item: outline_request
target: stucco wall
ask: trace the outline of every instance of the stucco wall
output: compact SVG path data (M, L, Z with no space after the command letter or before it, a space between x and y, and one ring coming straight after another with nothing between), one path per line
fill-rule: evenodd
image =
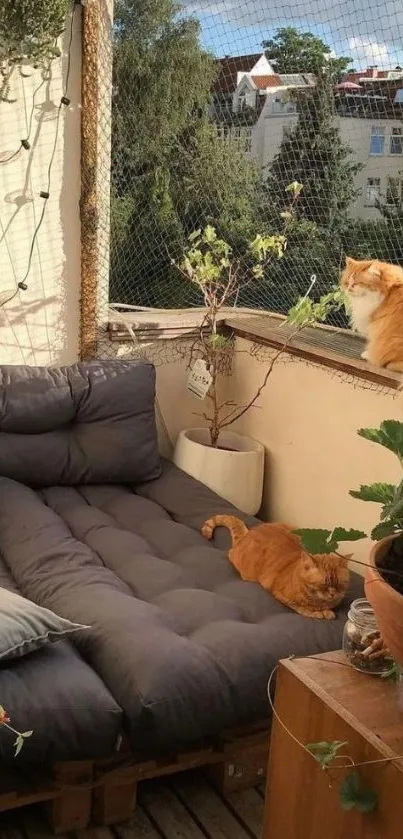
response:
M238 425L238 430L261 441L267 449L264 513L269 519L283 521L297 527L316 527L331 528L336 525L358 528L368 532L377 521L378 505L358 501L349 496L348 490L376 481L396 482L402 478L397 459L381 447L361 439L356 432L359 427L378 426L383 419L403 419L402 401L391 391L379 392L370 384L351 379L318 365L310 365L300 359L278 365L260 401L260 407L250 411ZM240 403L246 403L264 377L265 363L254 360L248 353L251 344L239 339L236 346L243 351L235 356L234 374L230 381L230 395ZM366 561L369 544L362 542L352 545L356 559Z
M80 244L79 200L80 196L80 96L81 74L81 8L76 6L71 52L71 65L69 87L70 106L62 109L51 176L50 194L44 220L34 245L31 270L27 279L28 290L21 292L0 310L0 339L2 363L52 364L69 363L77 359L79 334ZM63 57L52 64L52 77L36 93L33 109L33 95L41 81L40 72L24 69L32 74L24 79L15 71L11 85L11 96L16 102L0 102L0 294L12 293L26 272L34 232L42 211L44 199L38 193L47 189L48 169L55 141L57 111L63 91L63 81L67 68L67 51L71 31L68 25L63 44ZM19 147L20 140L26 137L32 111L31 150L23 150L9 163L1 163Z

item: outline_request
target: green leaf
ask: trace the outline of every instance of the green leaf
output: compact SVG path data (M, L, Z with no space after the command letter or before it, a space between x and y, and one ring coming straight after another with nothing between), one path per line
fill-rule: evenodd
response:
M353 541L357 541L368 537L364 532L358 530L352 529L347 530L343 528L339 527L334 529L331 537L331 541L340 542Z
M372 529L371 534L371 539L378 541L391 535L399 533L400 529L396 522L390 521L385 521L378 524Z
M358 434L363 438L381 445L396 454L401 461L403 460L403 423L395 420L384 420L381 424L379 429L369 428L359 429Z
M286 188L285 191L289 193L291 193L295 196L298 196L301 192L303 188L302 184L295 180L289 184Z
M385 504L394 500L395 492L395 487L391 484L378 482L370 485L361 485L359 490L352 490L348 493L353 497L365 501Z
M189 236L188 238L190 242L194 242L195 240L200 238L201 234L201 229L200 229L193 231Z
M313 756L322 767L323 768L327 767L334 759L341 748L348 745L347 741L340 741L337 740L329 742L323 741L320 742L307 744L305 747Z
M356 541L367 537L365 533L361 531L352 529L348 530L341 527L337 527L332 531L321 529L298 529L293 531L299 538L305 550L311 554L329 554L337 551L339 542Z
M329 550L330 544L329 540L331 536L331 531L323 529L298 529L293 531L299 538L306 552L312 554L324 554L332 552L334 550L333 545Z
M372 812L376 808L378 801L377 793L365 786L358 772L355 770L346 775L339 788L339 795L342 808L347 811L356 808L359 812L366 813Z
M385 506L381 514L381 520L390 520L403 525L403 499L399 499L392 503Z
M211 225L207 225L203 233L203 238L206 243L211 244L215 242L217 238L217 234L215 228Z

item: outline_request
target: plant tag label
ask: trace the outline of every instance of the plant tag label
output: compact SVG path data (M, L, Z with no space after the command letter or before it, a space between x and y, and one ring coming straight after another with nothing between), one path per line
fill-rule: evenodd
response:
M202 400L205 398L212 384L212 377L207 368L206 362L202 359L198 359L195 363L188 377L187 384L187 388L191 394Z

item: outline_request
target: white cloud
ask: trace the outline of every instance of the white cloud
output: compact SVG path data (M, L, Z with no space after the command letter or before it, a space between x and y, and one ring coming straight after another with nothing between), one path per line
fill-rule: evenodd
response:
M387 44L374 41L356 36L349 39L348 45L351 57L359 67L375 65L381 68L383 67L388 68L393 67L394 59L390 52Z
M349 43L355 45L350 48L356 62L383 64L387 63L392 67L402 59L403 45L403 2L396 0L361 0L355 3L350 0L181 0L184 8L195 13L217 16L217 26L222 27L229 23L241 32L244 27L252 27L262 31L262 41L274 29L280 26L291 26L307 30L311 27L335 48L338 54L346 53Z

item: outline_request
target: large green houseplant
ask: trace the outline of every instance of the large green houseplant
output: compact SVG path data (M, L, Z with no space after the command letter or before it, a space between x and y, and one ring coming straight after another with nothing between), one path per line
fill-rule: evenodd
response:
M363 485L357 490L350 491L350 495L363 501L381 505L380 522L372 529L371 536L375 543L371 551L365 577L365 594L374 610L378 626L385 645L399 665L403 667L403 477L399 474L396 484L384 483L376 483L369 485ZM359 430L359 435L364 439L382 446L395 455L398 459L400 474L403 466L403 423L395 420L384 420L378 428L368 428Z
M357 490L350 490L351 496L362 501L381 505L379 521L373 528L370 535L375 543L371 550L365 573L365 591L367 599L373 608L380 633L384 645L399 665L403 667L403 478L399 475L396 484L378 482L368 485L363 485ZM358 431L359 436L368 441L380 445L395 455L398 460L401 471L403 467L403 422L392 420L384 420L378 428L363 428ZM313 553L325 553L333 550L337 551L336 541L352 540L364 538L365 534L358 531L346 531L336 528L333 532L322 530L296 530L305 549Z

